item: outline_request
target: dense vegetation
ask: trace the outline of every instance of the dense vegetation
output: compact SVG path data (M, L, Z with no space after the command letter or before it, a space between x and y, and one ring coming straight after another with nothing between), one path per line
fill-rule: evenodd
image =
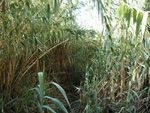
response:
M144 6L140 8L134 7L127 0L123 0L118 3L112 0L92 0L93 6L96 7L99 15L103 24L103 31L99 32L92 30L88 30L79 26L76 20L76 16L74 12L85 5L84 2L73 0L13 0L11 1L5 0L0 1L0 113L7 113L63 113L61 112L70 113L150 113L150 17L149 13L150 9L150 0L145 0Z

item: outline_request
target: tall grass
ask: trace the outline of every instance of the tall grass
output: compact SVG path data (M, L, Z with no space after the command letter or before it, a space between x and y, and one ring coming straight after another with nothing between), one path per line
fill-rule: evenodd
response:
M1 111L8 112L30 112L29 101L32 96L31 94L27 95L23 95L27 88L33 87L37 82L36 74L40 71L45 71L49 76L46 78L50 80L61 77L61 79L66 77L58 76L65 71L74 64L80 67L78 68L84 67L87 63L88 56L85 56L91 52L83 50L87 50L88 42L83 42L83 37L92 37L85 33L85 30L79 29L75 22L72 12L75 6L71 1L62 1L58 0L50 1L48 0L43 2L39 0L35 2L30 0L29 1L23 0L20 1L14 0L12 1L7 1L7 7L5 7L5 11L2 11L0 17L0 86L1 106ZM22 103L24 102L26 103L23 105L18 103ZM65 82L68 78L64 79L64 83ZM84 60L83 65L81 62ZM80 57L82 56L87 58Z
M44 71L47 75L46 77L47 81L53 80L57 81L66 88L65 85L71 85L73 90L75 84L70 84L73 80L79 77L80 82L80 75L84 78L82 82L80 96L80 103L81 105L78 109L82 112L90 113L88 112L100 113L112 111L113 112L138 112L148 110L149 106L148 104L150 92L149 86L150 84L150 46L149 33L147 28L143 35L141 27L138 22L138 30L132 30L132 22L133 17L129 18L119 18L117 21L117 26L113 27L112 23L113 19L109 16L117 16L110 11L108 6L112 6L112 3L100 2L98 7L103 6L100 13L103 17L105 25L105 32L101 35L98 33L88 30L81 29L76 24L72 12L76 6L68 0L68 2L57 0L49 0L45 1L39 0L35 2L29 0L27 1L19 0L21 1L14 0L9 3L4 12L1 12L0 19L0 93L0 108L1 112L17 113L22 112L37 112L35 106L30 106L30 101L34 96L26 91L37 83L36 74L40 71ZM143 102L147 108L143 110L142 105L136 104ZM126 16L126 12L122 12L122 16ZM125 7L128 8L132 10L130 7ZM73 69L67 69L71 67ZM79 71L79 73L74 71ZM69 96L69 91L67 93Z
M149 40L150 33L146 30L143 36L142 30L142 26L141 20L139 21L137 16L137 21L141 23L136 23L137 29L134 31L132 28L132 19L131 15L126 16L127 12L125 12L125 16L122 11L123 20L121 17L117 21L117 25L113 27L112 24L114 19L108 16L118 16L110 11L108 7L104 7L103 11L101 10L104 17L107 32L103 38L103 41L97 46L98 50L95 55L91 60L91 64L87 65L86 75L85 73L86 78L82 93L81 94L81 101L86 109L82 110L85 112L92 110L91 112L129 112L136 112L134 113L141 112L145 110L149 111L149 105L145 102L143 98L147 98L148 97L149 91L148 92L149 86L149 66L150 68L149 61L149 55L150 51ZM146 108L141 109L141 111L137 108L137 103L142 101L146 103L144 105L148 107ZM104 4L112 6L113 2L106 2L104 0ZM91 103L93 99L96 99L95 103ZM99 7L103 3L96 1L99 3ZM92 111L98 109L102 111ZM142 12L138 12L139 16ZM106 22L105 18L109 19ZM101 106L101 109L98 107ZM90 96L93 94L94 96ZM148 103L149 99L147 99ZM125 7L127 6L122 6ZM139 33L134 33L137 32ZM141 106L143 105L138 105Z
M67 109L65 107L62 102L61 102L56 98L52 97L48 95L46 95L46 91L48 88L45 81L45 77L43 73L44 72L39 72L38 74L38 78L39 82L38 86L32 89L33 91L34 89L36 93L35 93L37 98L35 99L37 100L33 101L37 106L40 112L40 113L44 113L45 110L50 111L48 112L56 113L56 109L55 111L53 107L52 109L52 106L49 106L47 101L49 100L51 102L58 106L64 113L68 113ZM63 88L58 84L54 82L51 82L51 84L55 86L60 92L67 102L67 103L70 107L70 104L66 94Z

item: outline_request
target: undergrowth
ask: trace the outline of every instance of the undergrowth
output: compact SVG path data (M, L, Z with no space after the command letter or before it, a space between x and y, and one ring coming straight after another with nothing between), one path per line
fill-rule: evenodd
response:
M73 2L70 0L45 0L44 2L41 0L33 1L35 0L14 0L7 3L2 2L1 7L2 7L0 17L0 113L35 113L39 112L44 113L52 112L91 113L150 113L150 52L149 25L149 17L147 17L147 25L143 25L142 21L147 13L131 7L125 2L121 2L119 8L115 10L117 14L108 9L114 5L113 2L94 0L93 1L100 11L104 25L104 32L100 33L90 30L84 29L78 26L75 20L74 12L78 7L78 2ZM115 26L112 25L114 20L112 16L117 17ZM55 88L50 86L46 83L50 83L55 86ZM32 87L34 91L29 91ZM37 78L37 72L39 76Z

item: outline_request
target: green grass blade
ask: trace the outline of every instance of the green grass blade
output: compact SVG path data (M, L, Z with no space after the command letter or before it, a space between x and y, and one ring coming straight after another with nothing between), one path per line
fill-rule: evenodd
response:
M41 93L42 97L44 94L44 76L43 72L39 72L38 74L39 86Z
M51 107L47 105L43 105L42 108L45 109L46 109L53 113L56 113Z
M37 95L40 97L38 98L42 98L42 94L39 88L35 87L36 88L32 88L31 90L35 90Z
M67 103L69 106L70 107L71 107L68 99L65 91L60 85L54 82L51 82L51 84L52 84L57 87L57 88L61 93L67 102Z
M49 99L56 105L61 108L62 111L63 109L64 113L68 113L67 109L65 107L62 102L61 102L57 99L52 97L46 96L44 96L44 99Z

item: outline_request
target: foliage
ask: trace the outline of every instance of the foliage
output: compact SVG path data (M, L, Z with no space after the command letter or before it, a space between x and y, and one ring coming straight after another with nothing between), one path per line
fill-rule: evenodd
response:
M150 11L150 1L149 0L145 0L145 5L144 9L148 11Z
M34 103L36 103L41 113L46 110L53 112L57 112L59 106L64 112L70 111L66 107L73 109L69 102L71 99L71 103L75 102L79 99L77 107L78 111L88 113L97 113L118 112L133 113L149 112L150 107L148 103L150 100L149 96L150 92L149 86L150 84L150 47L149 32L146 28L149 24L149 17L148 12L136 8L128 4L128 0L122 0L118 5L112 0L93 0L94 5L97 7L98 12L102 19L104 28L102 34L91 30L82 29L77 25L73 11L77 9L78 3L70 0L36 0L14 0L12 1L3 2L2 7L2 11L0 17L0 108L1 112L17 113L24 112L22 113L37 112L36 106L31 104L31 100L35 99ZM48 81L56 80L58 84L51 82L59 91L59 92L67 104L67 105L60 103L59 95L54 94L55 98L51 95L53 90L47 87L45 80ZM28 92L36 83L39 79L39 85L33 89L35 90L35 96ZM80 89L79 94L75 98L77 92L75 88ZM44 71L47 76L37 72ZM68 93L66 95L63 89ZM38 73L38 80L37 79L37 73ZM58 85L59 83L63 88Z
M46 89L46 87L44 78L45 78L43 73L41 71L40 73L39 71L38 76L39 83L37 87L36 87L32 89L36 91L37 100L36 98L37 102L36 101L33 103L37 104L37 105L39 109L40 113L44 113L45 108L46 109L51 112L53 113L57 113L56 112L53 108L48 105L45 105L47 100L50 100L51 101L60 108L61 108L64 113L68 113L67 109L64 107L63 103L62 103L56 98L54 98L50 96L45 95L47 87ZM67 96L64 90L61 86L54 82L52 82L50 83L57 87L60 92L66 100L69 106L70 106Z
M136 10L138 9L132 8L126 4L122 2L120 5L120 7L118 9L119 16L127 21L127 27L131 26L129 25L134 25L135 23L136 27L135 31L131 31L134 33L136 33L137 36L140 32L140 27L141 29L142 35L144 35L145 31L146 23L147 25L148 12L140 11Z
M108 9L113 6L113 2L103 1L97 1L98 4L102 4L105 6L105 2L110 7L102 7L105 9L101 10L103 14L103 18L107 18L109 21L105 21L106 29L107 31L101 44L97 48L101 50L96 52L96 56L92 60L93 63L88 65L89 69L85 71L88 73L87 80L93 82L85 82L86 87L83 88L83 93L81 93L81 99L81 103L86 103L85 110L87 107L92 110L97 110L97 105L102 107L102 112L140 112L143 110L136 109L136 103L143 100L144 103L144 99L148 93L148 90L144 90L143 89L147 88L149 85L149 48L149 35L145 29L147 22L148 12L140 11L136 9L131 7L123 2L120 5L117 9L117 13L113 15L117 18L110 18L111 14ZM90 101L96 98L88 96L91 92L95 92L92 94L98 95L95 102L102 103L101 105L97 104L92 104L90 105ZM116 21L116 26L113 25L112 21ZM84 97L87 98L82 100L82 96L86 96ZM141 95L140 92L142 91L144 92ZM145 106L149 106L145 102ZM119 12L119 17L117 16ZM88 102L86 100L90 100L88 101Z
M17 98L25 98L21 96L23 92L26 92L26 88L22 86L31 87L35 84L37 80L36 80L35 76L38 71L48 70L50 71L49 67L51 66L52 58L51 54L53 55L57 55L58 47L62 47L67 48L66 43L70 42L73 39L75 39L80 36L79 31L80 31L76 26L72 12L74 4L69 1L66 2L58 0L50 1L48 0L44 2L40 0L36 1L30 0L15 0L11 1L7 1L9 6L5 8L6 10L0 14L0 92L0 96L2 100L1 102L2 108L1 108L4 112L11 109L8 103L14 104L13 108L11 108L16 110L13 112L26 112L24 111L20 111L20 109L25 109L22 107L19 109L14 107L15 106L19 106L20 99L18 100ZM78 36L74 34L79 34Z

